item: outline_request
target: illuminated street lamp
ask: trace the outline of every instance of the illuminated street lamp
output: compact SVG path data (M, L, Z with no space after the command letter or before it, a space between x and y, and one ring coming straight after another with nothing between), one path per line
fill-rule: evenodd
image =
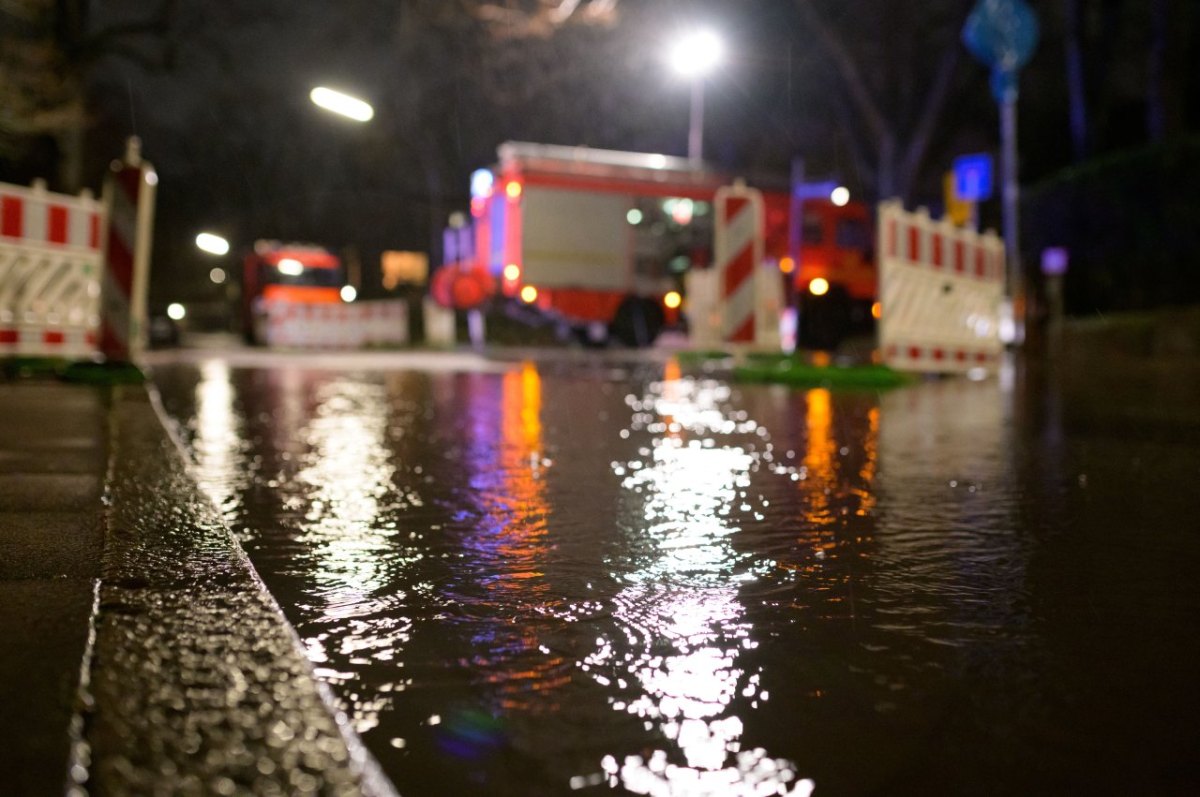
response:
M229 242L221 236L207 232L201 232L196 236L195 241L197 247L206 253L218 256L222 256L228 253L230 248Z
M703 96L704 77L722 60L724 47L721 41L712 31L700 30L687 35L676 43L670 54L670 62L675 71L691 80L691 102L688 145L688 157L695 165L702 161L703 116L704 111Z
M334 113L359 122L366 122L374 117L374 109L370 104L358 98L327 87L316 87L310 91L310 100L319 107Z

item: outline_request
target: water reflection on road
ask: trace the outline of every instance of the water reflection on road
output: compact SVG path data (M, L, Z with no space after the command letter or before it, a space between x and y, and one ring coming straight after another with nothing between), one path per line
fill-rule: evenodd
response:
M756 579L774 563L735 551L732 543L738 516L764 517L749 495L751 469L762 458L765 433L753 420L728 415L729 388L714 381L681 380L675 363L668 363L663 381L651 384L647 395L626 397L634 414L629 432L649 431L651 447L639 449L639 458L613 466L624 490L617 511L623 544L620 556L605 563L624 586L612 599L617 632L597 638L597 648L582 665L605 687L615 684L624 697L613 700L613 708L641 718L669 744L619 761L610 754L601 763L610 783L640 794L708 794L809 793L812 781L798 778L791 761L773 758L762 747L743 747L741 711L752 710L769 695L760 689L760 672L746 670L740 661L742 652L757 646L739 594L742 584Z
M1095 576L1055 540L1077 493L1088 488L1075 471L1086 461L1094 481L1107 478L1066 430L1022 414L1010 382L942 381L882 394L731 386L723 380L682 373L677 363L628 365L517 363L500 372L357 371L233 368L216 360L155 369L166 407L181 423L201 480L233 526L350 719L404 794L559 794L609 790L652 795L1054 792L1077 782L1108 785L1120 759L1086 768L1092 737L1069 735L1090 722L1123 732L1091 691L1075 698L1072 670L1087 624L1062 617L1057 584ZM1110 685L1132 654L1115 654L1111 663L1090 661L1090 689ZM1074 738L1066 754L1052 741Z

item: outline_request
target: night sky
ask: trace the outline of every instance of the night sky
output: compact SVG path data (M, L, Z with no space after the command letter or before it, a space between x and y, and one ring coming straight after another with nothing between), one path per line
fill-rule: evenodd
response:
M179 0L159 6L139 0L88 3L84 37L93 45L75 56L88 110L84 141L83 185L98 186L105 165L135 133L161 176L151 297L205 297L208 263L191 242L202 228L222 233L240 250L262 237L313 241L359 253L370 276L382 249L434 250L448 213L466 208L469 172L493 161L497 144L510 139L684 155L687 143L689 87L663 65L667 43L679 32L700 22L718 31L727 44L727 62L706 82L705 157L728 173L786 176L793 157L803 157L810 176L842 180L860 198L877 199L881 146L838 65L801 10L804 0L701 2L583 0L566 24L549 23L552 2L260 0L252 5ZM973 0L812 2L855 66L863 85L895 137L897 163L929 113L929 92L951 49L958 48L944 95L932 115L927 145L898 190L911 205L939 206L941 175L957 154L999 151L997 112L987 88L987 72L959 43L959 31ZM1075 152L1069 124L1065 1L1030 2L1041 18L1042 41L1021 82L1022 182L1032 185L1083 158L1145 144L1154 1L1079 0L1089 122L1088 152ZM1200 18L1194 3L1167 0L1172 25L1163 41L1168 135L1200 129L1193 49ZM17 181L58 164L51 135L10 137L0 155L0 180ZM308 91L322 83L368 98L377 116L364 126L325 113L308 102ZM29 38L34 27L25 24L6 35ZM984 208L984 220L998 222L998 205ZM368 278L367 295L381 290Z

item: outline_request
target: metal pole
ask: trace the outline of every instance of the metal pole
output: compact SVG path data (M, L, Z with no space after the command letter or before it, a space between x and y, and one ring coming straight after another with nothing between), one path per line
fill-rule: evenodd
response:
M703 77L695 76L692 80L691 101L688 146L688 158L695 165L699 165L702 161L703 119L704 110L703 87Z
M799 193L806 180L805 161L800 157L793 157L791 164L789 199L788 254L793 260L793 271L786 275L787 283L785 295L789 300L790 307L794 320L794 351L803 348L802 324L804 320L801 314L802 292L798 288L800 275L803 240L803 199Z
M1007 256L1007 294L1013 305L1016 343L1023 341L1025 324L1025 301L1019 245L1019 194L1017 140L1017 100L1015 91L999 102L1000 108L1002 148L1002 185L1004 237Z

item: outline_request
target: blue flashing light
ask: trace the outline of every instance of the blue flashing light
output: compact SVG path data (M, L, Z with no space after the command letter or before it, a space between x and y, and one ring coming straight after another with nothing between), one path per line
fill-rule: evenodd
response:
M470 193L473 198L484 198L490 196L492 192L494 184L494 177L491 171L487 169L478 169L471 173L470 186Z

